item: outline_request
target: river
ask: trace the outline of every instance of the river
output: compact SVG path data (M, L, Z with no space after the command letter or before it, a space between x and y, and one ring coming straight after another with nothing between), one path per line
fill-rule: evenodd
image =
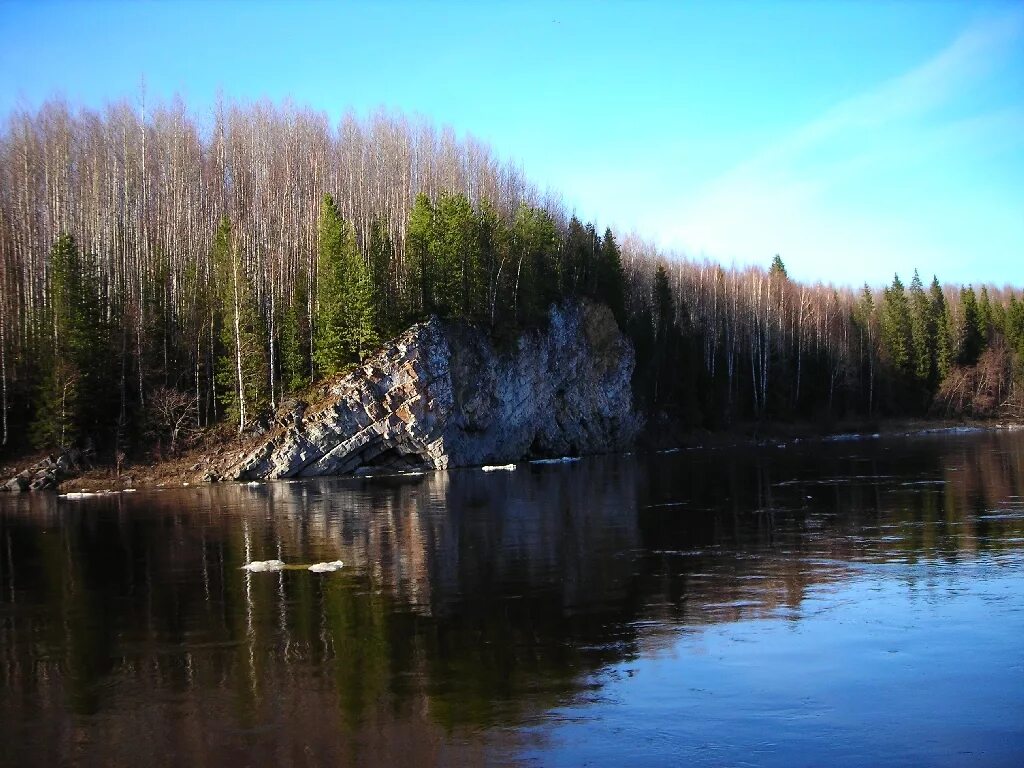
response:
M148 490L75 499L44 495L0 496L0 762L6 765L257 766L369 765L706 766L1024 765L1024 431L810 442L590 458L566 464L520 464L513 470L467 469L403 477L323 480ZM244 564L273 558L289 564L283 571L249 572ZM344 560L337 572L311 573L305 565Z

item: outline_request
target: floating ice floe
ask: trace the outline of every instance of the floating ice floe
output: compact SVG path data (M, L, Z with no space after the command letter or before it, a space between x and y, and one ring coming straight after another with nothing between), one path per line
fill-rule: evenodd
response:
M516 466L513 462L512 464L500 465L486 465L481 467L482 471L488 472L495 471L511 471L515 470Z
M316 573L325 573L339 571L344 565L343 561L337 560L336 561L322 562L313 564L308 567L308 571Z
M243 569L252 572L278 571L285 568L285 563L281 560L267 560L265 561L253 561L241 567Z
M257 481L251 481L245 484L248 487L258 487L262 484L261 483Z
M59 494L60 498L71 500L74 500L92 497L96 497L102 495L101 493L93 492L67 492L69 493Z
M562 458L546 459L540 459L531 461L530 463L539 465L556 464L579 462L580 458L578 457L560 457Z

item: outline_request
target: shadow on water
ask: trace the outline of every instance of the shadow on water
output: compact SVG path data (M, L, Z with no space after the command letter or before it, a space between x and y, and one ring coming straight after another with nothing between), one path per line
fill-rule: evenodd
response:
M646 457L599 457L564 466L521 466L514 472L451 471L404 478L335 479L151 491L71 501L43 495L0 499L0 734L5 764L395 764L461 764L504 762L546 748L550 735L539 727L553 711L601 699L606 672L672 648L682 634L762 618L801 622L810 593L873 564L928 567L906 572L905 579L927 578L928 569L1024 549L1024 434L985 435L690 452ZM347 567L330 575L297 570L248 574L245 562L274 558L296 565L341 558Z

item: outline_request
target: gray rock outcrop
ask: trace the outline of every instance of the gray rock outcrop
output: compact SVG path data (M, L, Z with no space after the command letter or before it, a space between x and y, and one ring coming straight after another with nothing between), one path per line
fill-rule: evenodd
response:
M295 401L282 408L275 427L221 474L224 478L240 480L347 474L376 468L440 468L504 463L530 458L605 452L629 447L640 428L640 419L633 409L630 381L634 365L634 351L605 306L582 302L552 308L546 328L523 334L502 351L483 329L431 319L409 329L359 368L331 383L326 401L309 405Z
M0 491L21 492L29 491L56 490L62 481L76 475L82 468L91 463L93 452L91 448L85 451L74 448L63 451L55 460L51 455L15 475L5 482L0 483Z

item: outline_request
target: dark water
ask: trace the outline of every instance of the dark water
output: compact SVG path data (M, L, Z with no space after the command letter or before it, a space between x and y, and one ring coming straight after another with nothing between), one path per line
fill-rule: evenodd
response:
M341 480L166 490L75 500L43 496L0 498L0 761L7 765L479 765L1024 765L1024 432L937 436L591 459L560 466L520 466L515 472L456 471L402 479ZM243 563L272 557L296 564L343 559L340 573L246 573Z

